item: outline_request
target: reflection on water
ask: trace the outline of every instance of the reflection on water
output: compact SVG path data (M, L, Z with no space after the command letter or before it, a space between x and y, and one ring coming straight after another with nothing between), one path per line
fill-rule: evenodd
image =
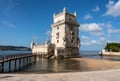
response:
M85 57L89 58L93 58L100 59L101 57L99 55L99 51L80 51L80 56L84 58Z
M79 71L77 72L86 71L100 70L98 69L92 69L88 68L87 63L83 61L79 61L68 59L43 59L39 58L41 59L38 58L36 62L37 63L34 63L26 67L17 73L29 72L34 73L46 73L61 72L72 72ZM101 58L101 56L99 56L98 51L81 51L81 53L80 53L82 58L88 58L104 59L116 61L120 61L120 56L104 56ZM15 54L15 53L17 54L22 52L23 51L19 52L15 52L17 51L11 52L7 51L9 52L0 52L0 54ZM9 65L6 63L5 66L6 67ZM12 66L11 69L14 69ZM5 68L6 70L9 68ZM12 62L11 64L13 65ZM25 53L24 51L23 53Z
M22 72L22 73L25 72L40 73L47 73L62 72L76 72L89 71L98 70L102 70L99 68L97 69L93 68L89 68L87 63L84 61L80 61L68 59L45 59L39 58L41 59L37 59L37 62L32 64L31 66L25 68L21 71L19 71L19 73ZM106 56L100 57L102 56L96 55L95 56L93 55L91 56L87 56L88 59L89 58L104 59L109 60L120 61L120 57L110 56ZM82 58L86 58L86 56L84 57Z
M120 61L120 56L102 56L103 60L104 59L115 61Z
M72 60L68 59L40 59L38 60L37 61L37 62L33 64L29 67L28 67L21 71L22 72L36 72L41 73L56 72L65 72L78 71L79 70L80 71L81 70L82 72L81 66L82 62Z

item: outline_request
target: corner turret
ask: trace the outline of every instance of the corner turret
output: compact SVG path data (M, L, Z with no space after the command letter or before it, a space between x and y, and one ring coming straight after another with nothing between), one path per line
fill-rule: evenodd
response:
M74 15L76 18L77 16L77 14L75 10Z
M64 14L65 13L67 12L66 7L63 8L63 9Z
M33 47L35 44L32 40L31 45L31 49L33 49Z
M50 40L48 39L47 39L45 44L48 45L50 44Z

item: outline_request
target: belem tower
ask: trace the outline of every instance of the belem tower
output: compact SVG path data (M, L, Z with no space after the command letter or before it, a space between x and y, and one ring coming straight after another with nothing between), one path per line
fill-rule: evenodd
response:
M51 37L51 43L48 39L45 44L35 44L33 41L31 44L32 53L35 54L43 56L48 58L52 57L56 58L61 57L72 57L79 56L80 40L78 34L79 36L79 24L77 22L77 15L75 11L73 14L72 14L68 12L67 11L65 7L62 12L58 14L53 14L53 20L54 20L52 25L51 26L52 30Z

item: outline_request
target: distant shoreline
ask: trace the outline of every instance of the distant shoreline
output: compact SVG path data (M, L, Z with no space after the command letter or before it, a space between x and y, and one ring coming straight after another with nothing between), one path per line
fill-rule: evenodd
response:
M0 51L31 51L31 49L27 47L21 46L8 46L0 45Z
M101 56L120 56L120 52L107 52L103 50L99 53Z

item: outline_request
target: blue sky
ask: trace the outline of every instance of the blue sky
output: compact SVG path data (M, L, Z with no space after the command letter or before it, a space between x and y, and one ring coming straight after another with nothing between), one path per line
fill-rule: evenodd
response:
M32 40L33 41L43 43L48 38L51 31L51 25L53 22L53 15L54 13L58 13L62 11L64 7L66 7L68 12L73 13L74 13L75 10L77 13L77 19L79 24L80 22L79 35L79 36L81 40L81 50L99 50L103 49L107 41L108 42L120 42L120 16L120 0L73 0L0 0L0 45L8 45L21 46L25 46L29 47Z

